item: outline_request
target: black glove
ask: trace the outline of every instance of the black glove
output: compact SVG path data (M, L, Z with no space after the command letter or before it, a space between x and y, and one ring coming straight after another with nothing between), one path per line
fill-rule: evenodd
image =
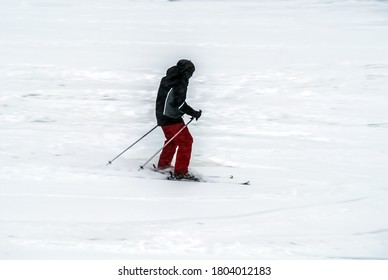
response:
M196 121L201 117L202 111L200 110L198 111L194 111L193 115L192 115L196 120Z

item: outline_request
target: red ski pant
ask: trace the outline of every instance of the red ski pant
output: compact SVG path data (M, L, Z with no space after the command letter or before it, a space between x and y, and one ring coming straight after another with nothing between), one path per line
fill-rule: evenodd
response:
M170 166L176 151L175 171L174 169L174 173L185 174L188 172L188 167L190 162L192 147L193 139L187 127L185 127L168 145L164 147L160 156L158 164L158 168L166 168ZM184 122L183 123L164 126L161 127L164 133L166 139L165 144L185 126Z

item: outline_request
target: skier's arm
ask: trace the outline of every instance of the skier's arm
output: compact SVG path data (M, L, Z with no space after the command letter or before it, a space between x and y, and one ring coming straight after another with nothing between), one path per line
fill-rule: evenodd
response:
M178 85L175 89L175 104L177 104L179 110L184 113L193 117L197 119L201 116L201 111L197 111L187 104L185 100L186 99L187 87L188 86L182 85Z

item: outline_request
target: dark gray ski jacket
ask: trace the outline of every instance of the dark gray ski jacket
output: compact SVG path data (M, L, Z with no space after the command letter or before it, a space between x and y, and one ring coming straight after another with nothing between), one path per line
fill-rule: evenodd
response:
M184 122L182 117L185 113L194 117L199 113L186 103L187 88L189 83L189 79L195 70L194 65L190 62L182 65L178 62L177 66L173 66L166 71L166 76L161 79L156 101L156 117L158 126L163 126L180 123Z

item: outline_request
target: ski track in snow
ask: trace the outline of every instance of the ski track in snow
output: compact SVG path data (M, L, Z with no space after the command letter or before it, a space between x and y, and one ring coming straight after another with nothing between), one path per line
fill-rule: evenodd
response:
M306 1L302 0L288 1L210 1L121 1L18 1L4 0L0 16L0 26L8 26L0 35L1 59L0 74L0 259L388 259L387 201L388 127L386 90L388 86L388 16L388 4L384 1ZM155 125L154 104L157 87L166 69L182 57L192 59L197 68L189 86L188 103L204 112L200 120L189 125L194 138L192 171L210 182L196 183L167 182L164 175L138 168L163 144L162 131L156 130L108 167L107 162ZM238 185L249 180L251 185Z

